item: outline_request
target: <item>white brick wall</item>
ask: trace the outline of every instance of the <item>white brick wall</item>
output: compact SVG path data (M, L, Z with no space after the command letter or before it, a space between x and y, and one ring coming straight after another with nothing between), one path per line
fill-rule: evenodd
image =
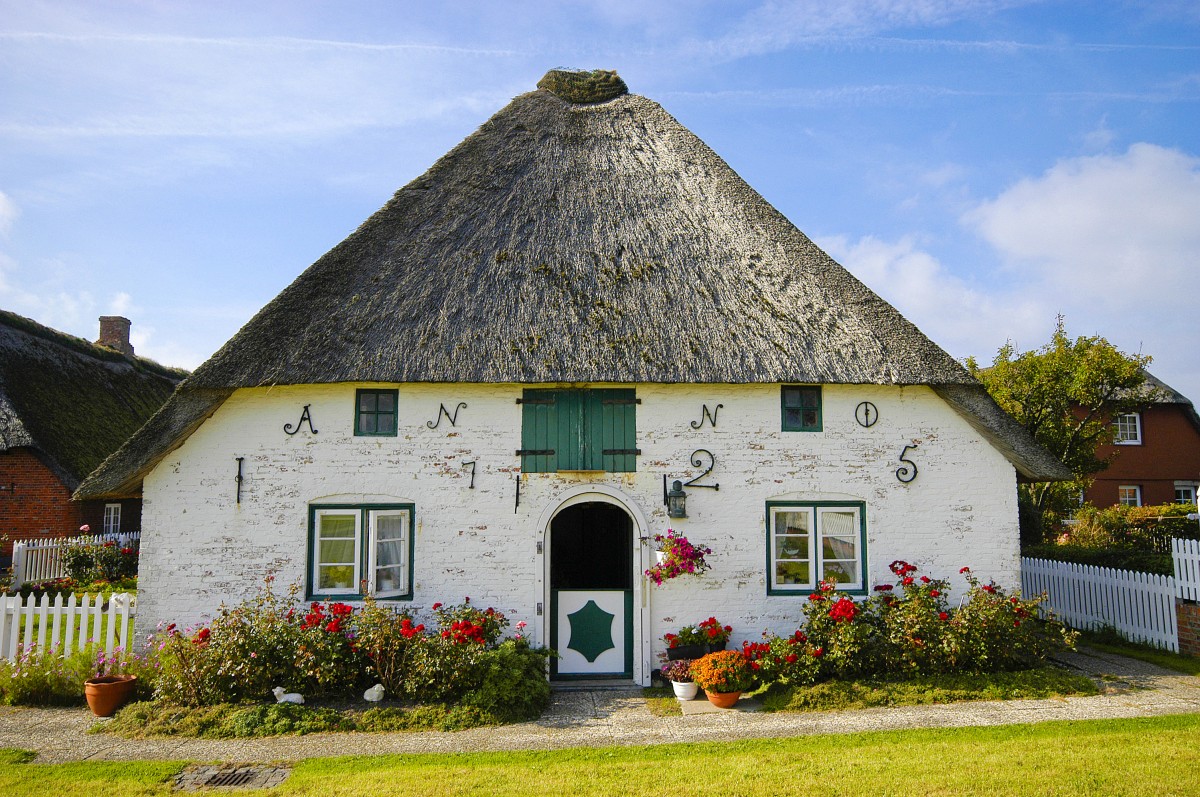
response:
M233 603L254 593L269 572L280 586L305 581L308 506L316 502L410 502L415 504L414 610L420 615L435 601L456 602L466 596L526 621L538 642L550 638L536 605L550 606L545 577L548 552L536 553L552 515L568 498L593 489L632 510L636 535L660 533L672 525L715 552L707 575L677 579L657 588L635 578L635 679L646 680L665 632L712 615L735 628L733 642L758 638L764 629L789 634L800 622L802 598L766 596L765 503L770 499L865 501L870 581L892 580L887 563L902 557L962 587L957 570L967 564L980 577L1016 586L1019 576L1015 472L1011 465L927 387L824 386L822 433L780 432L780 391L777 385L639 386L637 474L526 474L522 478L520 508L514 512L521 416L519 385L401 385L398 437L353 437L354 388L381 386L345 384L239 390L178 449L145 478L138 631L150 633L158 622L195 623L209 617L222 600ZM720 483L720 491L688 489L688 519L669 521L662 505L662 475L685 480L699 474L688 458L699 447L713 452L717 465L705 483ZM919 476L907 485L896 480L901 449L915 442ZM855 423L854 406L866 399L879 407L880 421L868 430ZM296 423L308 403L316 433L285 434L283 425ZM456 428L443 418L437 430L427 428L443 403L451 410L463 400ZM720 402L717 426L693 430L689 424ZM653 562L648 548L638 545L634 559L639 573ZM242 503L235 503L238 456L244 457ZM468 489L471 460L477 461L474 489Z

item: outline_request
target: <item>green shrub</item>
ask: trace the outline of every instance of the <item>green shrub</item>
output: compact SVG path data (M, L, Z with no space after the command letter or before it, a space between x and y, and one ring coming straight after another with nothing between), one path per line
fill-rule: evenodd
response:
M84 702L83 686L85 680L96 673L96 656L92 646L63 656L51 651L44 652L35 648L26 650L21 647L15 660L0 660L0 702L9 705L40 706L64 706L79 705Z
M1091 566L1167 575L1173 575L1173 559L1171 553L1159 553L1127 546L1113 546L1105 548L1096 548L1071 543L1030 546L1022 549L1022 556L1050 560L1077 563Z
M351 608L344 604L312 604L303 616L295 610L295 585L284 598L274 594L269 578L256 596L233 608L222 606L219 615L207 626L182 632L170 625L152 640L160 664L159 695L167 701L191 706L264 699L275 686L309 695L353 693L365 680L366 658L358 652L352 640Z
M353 719L332 708L311 707L288 703L276 703L241 709L231 714L222 724L222 728L235 737L255 737L285 735L302 735L310 733L355 730L357 726Z
M1171 538L1200 539L1200 526L1194 521L1189 521L1186 516L1197 511L1195 504L1170 504L1136 507L1120 505L1102 508L1084 504L1075 514L1076 523L1066 528L1062 535L1062 541L1088 548L1105 548L1116 547L1148 552L1169 553Z
M886 673L918 676L951 673L999 672L1041 666L1052 653L1072 647L1077 635L1052 618L1039 620L1038 609L1042 599L1023 599L992 584L982 584L966 567L961 570L971 589L957 608L947 604L947 582L919 575L916 566L898 560L890 565L898 583L876 585L874 595L860 603L838 592L834 583L824 581L803 607L807 625L788 638L768 636L763 644L744 646L743 655L757 663L761 681L801 685L834 678L847 679L870 677Z
M353 625L359 649L369 662L368 671L370 678L383 685L387 694L394 696L412 696L406 679L410 668L409 658L416 647L424 642L425 624L414 624L411 616L380 605L368 597L362 609L354 618Z
M85 584L99 581L112 582L137 575L138 556L136 549L131 547L122 548L115 541L102 541L72 542L63 546L60 553L62 562L69 578L78 583Z
M540 716L550 703L551 689L546 674L546 666L551 653L547 648L532 648L524 640L507 640L494 649L485 651L477 662L480 678L478 685L464 695L461 702L503 722L513 722L530 720Z

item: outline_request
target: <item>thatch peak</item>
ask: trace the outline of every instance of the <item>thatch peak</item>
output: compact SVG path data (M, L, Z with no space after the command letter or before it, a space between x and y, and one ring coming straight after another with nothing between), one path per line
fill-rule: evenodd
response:
M551 69L537 84L537 88L548 91L563 100L573 104L591 104L607 101L628 93L628 88L615 70L585 70Z

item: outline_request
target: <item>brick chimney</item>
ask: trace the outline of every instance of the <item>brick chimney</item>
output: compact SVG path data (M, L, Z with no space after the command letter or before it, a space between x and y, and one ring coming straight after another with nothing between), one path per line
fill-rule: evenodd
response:
M99 320L100 324L99 339L95 342L100 345L114 349L128 356L134 356L134 349L130 342L129 337L131 323L129 319L119 316L101 316Z

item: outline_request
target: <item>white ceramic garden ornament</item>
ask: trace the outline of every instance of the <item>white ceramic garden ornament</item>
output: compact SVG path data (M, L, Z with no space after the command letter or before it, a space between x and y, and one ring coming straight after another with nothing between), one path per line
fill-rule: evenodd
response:
M275 687L272 691L275 696L278 703L288 703L303 704L305 701L303 695L298 693L286 693L282 687Z
M363 696L365 701L372 702L379 702L383 699L385 691L382 684L376 684L365 691Z

